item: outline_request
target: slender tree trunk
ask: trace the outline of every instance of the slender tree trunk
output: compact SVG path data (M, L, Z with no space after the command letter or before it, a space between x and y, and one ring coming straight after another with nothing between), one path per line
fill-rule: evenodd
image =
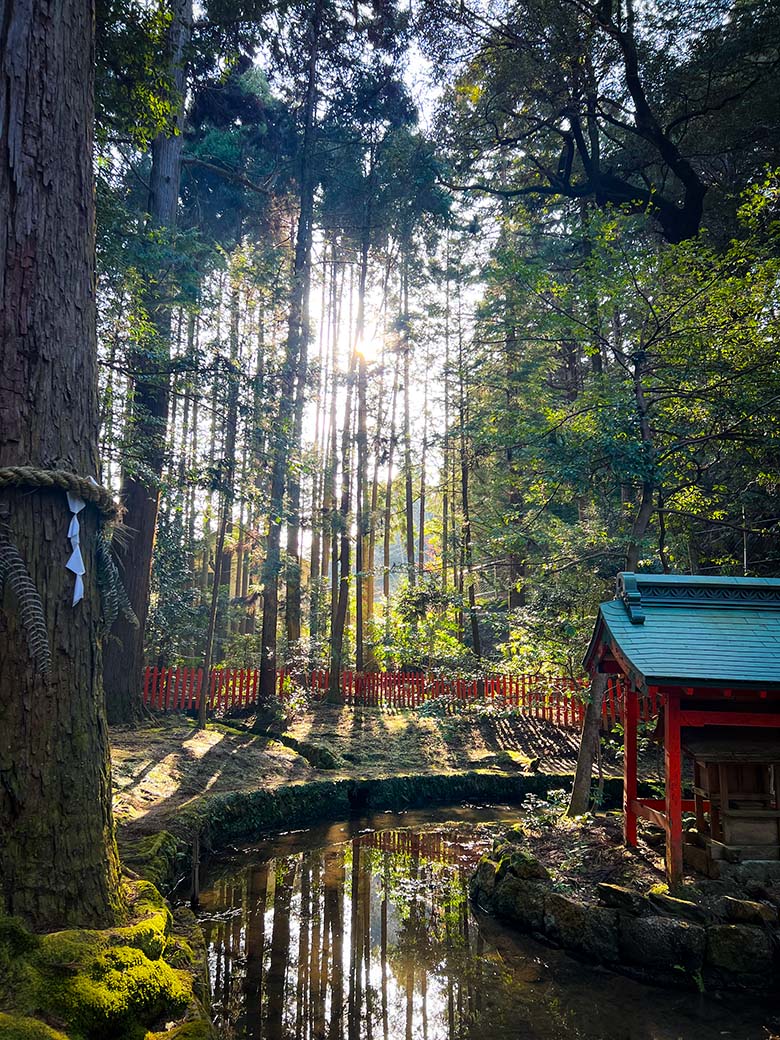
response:
M603 702L607 687L608 676L597 673L593 678L585 711L575 776L567 812L568 817L585 814L590 806L590 797L593 768L598 752Z
M386 386L385 379L385 354L383 350L379 390L379 405L376 432L374 440L374 457L371 487L369 523L365 596L365 621L372 634L375 605L375 565L379 491L380 441L385 420L384 403ZM366 648L366 668L375 671L377 666L374 650L373 634Z
M240 374L238 317L238 289L234 282L232 288L231 311L231 352L227 370L227 397L226 430L223 459L220 464L220 481L222 485L213 581L206 643L203 659L204 689L199 707L198 728L205 728L207 716L207 697L210 687L210 675L219 626L219 602L221 589L226 591L229 605L230 579L229 561L227 573L227 588L223 572L227 558L224 551L227 529L231 521L234 496L236 432L238 417L238 405Z
M466 436L467 408L465 388L465 379L462 326L460 320L460 295L458 299L459 319L458 373L459 377L459 424L462 526L461 534L462 542L461 589L463 585L463 567L468 579L468 590L469 616L472 638L472 647L476 657L481 659L481 643L478 619L476 608L476 593L473 566L473 549L469 494L469 469Z
M407 572L409 583L413 585L416 579L415 556L415 541L413 503L413 483L411 451L410 384L410 355L411 347L409 334L408 283L408 259L404 253L402 273L402 313L403 339L404 381L404 470L405 492L405 529Z
M642 483L642 491L639 508L633 524L626 556L626 570L635 571L638 565L642 546L642 541L647 532L653 512L656 488L654 480L647 476ZM635 360L633 381L635 401L646 466L654 457L653 438L649 420L648 407L643 385L644 363L644 356L640 354Z
M361 260L358 289L358 301L355 338L357 358L357 429L356 488L357 523L356 542L356 668L359 673L365 670L364 642L365 586L365 552L368 529L367 470L368 439L367 432L367 367L363 342L365 319L365 300L368 264L371 209L370 202L364 219L363 236L361 248Z
M446 592L448 581L448 573L450 530L449 436L450 414L450 324L451 312L450 289L450 267L449 234L446 241L445 262L445 318L444 331L445 347L443 391L444 428L442 454L442 472L443 476L442 495L442 545L441 549L442 589Z
M341 282L338 281L335 241L331 246L331 261L333 272L330 295L329 317L332 331L331 370L328 427L328 435L326 443L326 457L323 477L324 481L323 506L322 512L323 546L321 572L324 581L330 579L331 597L331 609L328 629L332 631L332 623L335 610L335 600L333 594L334 581L331 569L335 556L335 540L336 536L334 511L336 491L335 487L337 436L338 352L341 295L343 291L343 271Z
M309 32L309 58L300 184L300 206L295 253L288 342L288 352L297 358L296 383L292 440L292 455L300 456L308 365L309 309L314 191L315 185L314 152L317 97L317 69L323 0L315 0ZM301 571L300 528L301 486L298 466L292 458L287 471L288 501L287 530L287 558L285 612L288 652L294 653L301 636Z
M85 477L98 475L98 409L94 274L93 95L94 79L93 13L89 4L65 0L55 9L38 1L6 0L0 25L0 301L0 465L63 470ZM84 598L73 606L74 574L64 566L70 553L68 532L72 517L64 491L7 487L0 490L0 558L8 562L14 545L40 595L45 633L52 654L48 674L33 664L30 631L23 629L9 574L0 612L0 909L45 932L73 925L96 927L111 925L121 907L119 863L114 838L107 728L102 694L99 634L101 607L97 579L96 539L100 518L90 502L79 512L80 548L84 563Z
M339 516L339 568L337 585L334 589L336 604L331 640L330 681L328 700L332 702L338 702L340 674L344 664L343 655L344 634L347 620L349 597L350 559L350 529L351 480L352 402L356 356L353 352L350 370L345 405L343 434L342 435L342 486Z
M390 575L390 555L392 524L392 497L393 469L396 434L396 419L399 376L399 367L398 356L396 353L392 396L387 467L387 477L385 491L383 534L383 593L385 602L384 606L386 625L389 624Z
M311 536L309 576L309 624L310 646L309 666L312 671L316 665L316 650L319 637L319 612L322 585L321 572L322 545L323 541L322 503L325 492L324 483L325 458L327 454L326 419L326 407L329 375L327 363L329 342L330 324L327 313L328 287L327 247L323 259L320 332L318 344L318 358L320 367L315 416L315 462L312 475Z
M137 629L121 618L105 650L104 675L109 722L132 722L141 714L141 700L145 626L148 613L153 550L160 493L159 480L163 469L169 401L169 363L171 332L171 307L166 301L168 290L162 271L158 285L149 292L146 303L153 329L152 358L146 350L135 355L131 364L141 373L135 377L133 391L133 416L130 453L136 463L143 462L143 476L136 466L123 471L121 496L126 509L125 521L133 536L118 545L116 550L130 602L138 620ZM171 76L177 107L175 134L158 136L153 143L149 201L150 226L174 232L179 192L183 136L186 53L191 35L192 0L174 0L168 44Z
M424 383L424 403L423 436L421 456L420 491L418 539L418 558L417 565L420 576L424 574L425 554L425 520L426 498L426 472L428 441L428 368L426 364L426 371Z
M506 389L506 407L514 428L518 425L514 417L516 408L514 374L519 364L517 340L512 302L508 300L506 306L506 318L508 325L506 341L507 354ZM506 450L506 459L509 487L508 496L510 528L517 528L516 540L521 538L523 499L522 491L520 487L520 471L517 459L518 451L516 445L510 444ZM510 611L522 608L525 604L524 580L526 569L525 554L514 540L509 547L509 578L508 607Z

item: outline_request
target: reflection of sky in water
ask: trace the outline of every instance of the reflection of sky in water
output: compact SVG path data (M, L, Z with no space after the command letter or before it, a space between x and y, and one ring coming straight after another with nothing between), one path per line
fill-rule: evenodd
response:
M485 920L476 921L467 901L466 878L491 835L462 824L438 829L366 832L348 841L263 860L259 855L232 862L203 898L214 1012L222 1037L273 1040L553 1040L743 1040L766 1039L772 1011L737 1001L718 1002L692 994L646 987L619 976L587 969L562 953L541 947Z

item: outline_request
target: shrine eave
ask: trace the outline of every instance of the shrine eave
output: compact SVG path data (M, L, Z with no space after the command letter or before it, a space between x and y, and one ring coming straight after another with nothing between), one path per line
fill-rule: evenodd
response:
M719 579L694 577L622 574L618 580L618 599L601 604L593 636L584 663L589 673L618 669L641 692L652 686L667 686L754 689L780 688L780 581L773 579Z

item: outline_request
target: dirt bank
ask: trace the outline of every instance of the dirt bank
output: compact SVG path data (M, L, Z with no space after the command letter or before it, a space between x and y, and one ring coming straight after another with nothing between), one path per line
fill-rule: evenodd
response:
M205 731L197 731L193 722L181 716L160 716L134 729L111 729L115 813L121 826L137 833L149 833L166 827L170 819L200 796L264 790L315 779L372 779L402 774L444 774L478 769L496 773L537 771L552 774L571 773L576 759L577 735L574 731L562 730L545 721L520 717L474 718L453 716L433 717L414 712L322 705L295 720L281 736L304 751L302 755L277 739L252 735L245 728L247 720L210 724ZM328 752L335 767L325 771L313 765L311 747Z

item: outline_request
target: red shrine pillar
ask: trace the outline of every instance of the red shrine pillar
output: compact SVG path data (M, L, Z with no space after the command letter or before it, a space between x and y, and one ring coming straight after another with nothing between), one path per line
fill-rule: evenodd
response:
M667 838L666 843L666 869L669 886L681 884L683 873L682 832L682 787L681 764L680 709L680 696L670 693L665 697L664 718L665 785L665 807Z
M633 807L637 794L637 736L638 714L638 697L636 692L627 682L624 686L624 709L623 713L624 733L624 766L623 789L624 839L626 844L633 847L637 846L637 817Z

